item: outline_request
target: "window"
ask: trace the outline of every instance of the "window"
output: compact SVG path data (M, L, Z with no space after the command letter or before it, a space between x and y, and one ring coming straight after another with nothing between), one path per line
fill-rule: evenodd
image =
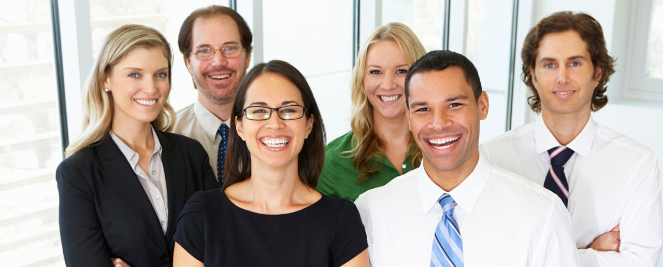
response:
M0 237L0 266L57 265L63 265L58 228L58 195L55 178L55 169L62 159L62 150L60 138L60 126L51 29L49 0L14 0L11 5L4 5L0 12Z
M663 102L663 0L640 0L631 2L630 25L627 56L625 57L626 71L623 97L633 99Z

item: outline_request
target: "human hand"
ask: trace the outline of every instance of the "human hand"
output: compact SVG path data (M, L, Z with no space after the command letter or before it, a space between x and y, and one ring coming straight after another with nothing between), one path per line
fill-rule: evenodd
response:
M620 233L619 224L610 231L606 233L599 236L591 243L589 247L597 251L612 251L619 252L620 242L621 242L620 237Z
M130 265L125 262L120 258L111 258L112 262L114 266L115 267L131 267Z

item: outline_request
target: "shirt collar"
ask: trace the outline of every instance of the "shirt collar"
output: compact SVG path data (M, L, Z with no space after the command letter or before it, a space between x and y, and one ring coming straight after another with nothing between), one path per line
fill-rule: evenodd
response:
M135 152L110 130L110 135L113 140L116 144L122 153L129 162L131 166L134 170L136 172L138 164L139 157L138 153ZM151 155L157 154L157 152L160 157L162 154L162 148L159 140L153 127L151 127L152 133L155 144L154 145L154 149Z
M224 123L229 126L229 119L226 121L222 121L201 104L197 98L194 104L194 114L199 123L203 129L205 133L210 140L210 141L214 142L219 128L222 123Z
M420 194L423 212L427 213L437 205L439 205L437 201L444 193L449 193L451 196L460 207L470 215L487 181L488 176L490 172L490 165L480 156L478 163L473 171L463 182L450 192L446 192L434 183L425 171L423 162L421 165L416 171L418 189Z
M596 124L592 117L590 116L589 120L582 130L574 140L566 146L570 148L576 153L585 158L588 156L596 134L597 128ZM542 117L539 117L535 123L534 133L535 137L536 149L537 154L541 154L554 147L561 145L552 134L545 124Z

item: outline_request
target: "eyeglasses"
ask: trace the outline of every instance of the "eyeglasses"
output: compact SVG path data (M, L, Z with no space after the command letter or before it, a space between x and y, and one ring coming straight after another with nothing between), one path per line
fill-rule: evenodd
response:
M303 117L306 112L306 108L300 105L289 105L276 108L272 108L260 106L249 106L242 110L245 115L247 119L257 121L270 119L272 111L276 111L280 119L285 120L293 120L298 119Z
M217 51L221 51L222 55L226 58L235 58L239 56L245 49L241 49L236 46L226 46L219 49L215 49L210 47L200 48L194 52L190 52L190 54L194 55L200 60L208 60L213 58Z

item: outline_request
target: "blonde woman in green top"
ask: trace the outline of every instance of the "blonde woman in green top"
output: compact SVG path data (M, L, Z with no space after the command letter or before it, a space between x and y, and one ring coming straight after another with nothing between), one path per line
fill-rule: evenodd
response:
M352 131L336 139L327 145L325 155L325 163L316 189L324 194L353 201L361 194L370 189L384 185L393 179L419 166L422 158L420 151L414 142L409 129L404 92L404 80L410 65L427 52L414 33L404 24L392 22L375 30L359 52L353 72L351 85L353 108L351 120Z

